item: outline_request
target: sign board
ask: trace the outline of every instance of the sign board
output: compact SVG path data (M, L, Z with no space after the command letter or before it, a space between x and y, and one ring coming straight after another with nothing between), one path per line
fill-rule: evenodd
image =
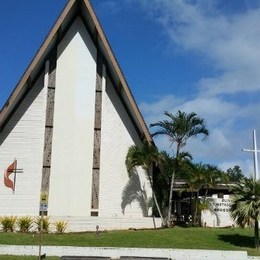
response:
M211 203L213 207L213 210L216 212L230 212L231 210L232 202L229 198L227 199L212 199L212 202Z
M230 218L230 214L232 203L232 201L229 195L223 195L226 197L222 198L214 197L209 197L207 198L211 205L211 207L207 210L203 210L201 213L201 218L202 224L203 226L212 227L229 227L235 225L235 223L231 217Z
M48 208L48 193L46 192L41 192L40 201L40 211L42 211L46 212Z

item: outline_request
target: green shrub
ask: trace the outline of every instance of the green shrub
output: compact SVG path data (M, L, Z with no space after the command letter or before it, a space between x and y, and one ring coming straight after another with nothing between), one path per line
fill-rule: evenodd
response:
M12 216L5 216L0 218L0 222L2 226L2 230L5 232L14 232L16 226L17 218L18 217Z
M28 216L26 216L18 218L17 223L19 230L19 231L24 233L29 232L33 225L34 221L32 217Z
M35 223L37 227L37 229L40 233L41 227L42 225L42 232L47 233L50 231L50 217L46 216L42 217L40 216L36 219Z
M57 234L58 233L64 233L67 227L68 223L68 221L64 220L59 220L55 222L55 226Z

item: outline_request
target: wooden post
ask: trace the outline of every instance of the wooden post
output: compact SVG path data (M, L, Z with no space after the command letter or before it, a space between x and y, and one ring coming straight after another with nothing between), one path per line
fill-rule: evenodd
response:
M41 260L41 254L42 240L43 223L43 211L41 211L40 225L39 238L39 258L37 259Z

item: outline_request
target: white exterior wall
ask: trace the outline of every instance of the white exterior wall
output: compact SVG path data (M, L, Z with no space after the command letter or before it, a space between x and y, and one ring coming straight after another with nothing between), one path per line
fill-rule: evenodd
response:
M53 134L51 168L49 203L49 215L54 216L90 216L91 202L91 192L93 153L94 123L95 99L96 69L96 59L97 51L83 24L79 18L77 18L58 47L58 55L56 75L56 84Z
M126 207L124 215L121 208L122 192L129 179L125 164L125 160L128 149L131 145L142 143L115 90L111 83L104 73L103 80L101 138L100 173L99 218L90 217L91 207L94 130L96 76L96 61L97 51L81 20L77 18L58 47L57 59L52 150L48 213L53 218L71 217L71 226L76 227L78 219L84 218L83 225L79 224L79 229L92 230L99 223L101 229L153 227L152 218L143 218L142 212L137 202L132 203ZM15 215L38 215L42 172L47 94L47 86L44 87L44 74L40 78L15 113L6 127L0 135L0 170L3 176L5 169L17 158L19 168L23 169L23 173L17 173L15 194L3 184L3 177L0 185L0 214ZM151 189L143 170L139 167L138 171L142 187L146 189L149 198L151 195ZM88 227L88 222L92 223Z
M230 214L231 201L229 195L224 195L224 198L218 198L216 194L211 197L207 198L210 202L212 206L213 211L205 210L202 211L201 217L203 226L205 225L209 227L224 227L231 226L235 224L233 220L231 219Z
M41 184L43 153L45 124L46 102L46 88L43 88L43 74L42 74L32 89L20 105L0 135L0 172L1 176L0 183L0 215L39 215L40 186ZM15 193L4 185L4 173L8 166L17 158L17 168L22 169L23 173L17 173L16 178L16 182ZM10 174L10 179L14 179L14 174Z
M129 179L125 164L126 155L129 148L132 145L141 143L141 141L137 134L135 129L108 77L106 81L106 86L103 90L102 111L101 142L101 152L100 159L101 157L100 176L100 186L99 217L118 217L141 218L143 217L142 212L139 206L136 202L126 207L124 216L121 208L122 196L122 192ZM151 191L150 186L145 176L143 169L139 168L138 170L141 183L145 185L145 188L149 196L151 196Z

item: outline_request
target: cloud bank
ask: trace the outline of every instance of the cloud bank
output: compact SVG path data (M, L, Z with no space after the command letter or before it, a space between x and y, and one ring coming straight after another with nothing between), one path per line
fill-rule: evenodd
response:
M195 160L218 165L224 170L235 165L240 165L245 174L252 173L252 156L241 152L241 148L250 148L252 141L251 133L253 129L257 129L257 137L260 143L260 43L260 1L250 1L246 0L236 1L216 0L212 1L198 0L124 0L122 7L140 8L143 12L145 19L149 20L151 24L155 24L161 27L160 37L166 37L168 46L164 47L171 50L170 54L174 59L176 52L180 52L191 59L202 59L208 66L207 70L193 85L191 89L192 95L183 94L167 93L163 92L152 101L144 101L139 104L145 119L148 125L162 119L164 110L174 114L179 110L187 112L194 112L206 120L210 134L207 143L199 140L192 140L187 146L187 150L191 151ZM162 149L169 150L169 142L164 138L156 138L156 143Z
M178 109L188 112L194 111L200 116L206 119L210 132L210 136L207 143L194 140L187 147L197 159L214 163L223 169L234 166L236 164L240 165L246 173L252 172L251 160L241 152L241 148L253 142L250 136L253 128L260 128L259 116L260 112L260 75L259 71L260 63L260 29L258 25L260 21L260 6L254 5L253 8L245 3L243 7L239 8L225 9L225 1L206 1L200 0L196 1L180 0L173 1L169 0L153 0L140 2L148 18L161 25L165 34L168 38L174 56L174 48L182 52L199 54L209 63L209 69L214 72L212 77L201 76L200 80L196 83L195 98L183 97L177 97L171 94L159 97L152 103L143 102L140 109L144 114L148 124L162 119L162 113L167 110L175 114ZM167 142L159 140L158 145L167 150Z

